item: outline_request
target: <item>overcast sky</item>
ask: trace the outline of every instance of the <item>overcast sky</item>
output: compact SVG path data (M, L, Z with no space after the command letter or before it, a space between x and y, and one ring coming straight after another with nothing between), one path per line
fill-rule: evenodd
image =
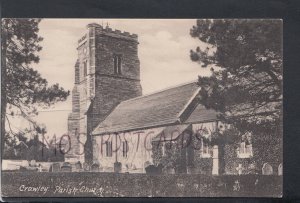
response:
M105 25L108 23L111 28L138 34L139 43L139 53L141 76L141 83L144 95L165 88L194 80L196 80L198 75L206 75L210 74L209 68L204 69L198 64L190 60L189 55L190 50L198 46L205 46L198 40L192 38L189 34L190 29L196 24L196 19L186 20L166 20L142 19L138 20L128 19L121 20L113 19L43 19L39 25L40 29L39 34L45 39L40 43L43 48L40 54L40 63L34 66L50 84L58 83L66 89L71 91L74 84L74 67L77 57L77 40L82 37L86 30L86 24L94 22ZM66 102L59 103L50 109L42 110L36 120L46 125L48 133L51 137L54 133L59 136L67 132L67 117L71 109L71 95Z

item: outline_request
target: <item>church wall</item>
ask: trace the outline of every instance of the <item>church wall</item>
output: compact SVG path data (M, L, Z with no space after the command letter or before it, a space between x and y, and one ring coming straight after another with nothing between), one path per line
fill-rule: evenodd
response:
M151 141L161 130L161 128L155 128L151 129L121 133L117 136L112 134L110 135L93 136L94 150L93 156L94 162L98 162L103 171L113 171L114 163L117 161L122 163L122 172L139 173L145 173L145 162L153 163L152 154L152 148ZM106 141L112 141L113 152L111 157L106 157ZM127 157L123 157L123 144L124 140L128 142L128 150Z
M112 172L116 158L116 154L115 149L117 148L117 161L122 163L122 172L128 172L132 173L136 172L141 173L145 173L144 167L145 161L156 165L160 163L167 164L162 158L162 142L152 142L151 139L155 137L164 128L156 128L143 131L133 131L125 133L121 133L117 138L117 147L116 145L116 136L114 135L93 136L94 150L94 162L100 163L103 171ZM180 156L182 152L187 153L187 173L212 175L214 165L213 162L213 150L214 146L210 145L208 154L203 154L203 151L200 138L195 136L197 131L199 133L202 129L206 129L208 133L203 133L209 141L211 134L216 128L217 121L204 123L192 124L192 143L188 145L182 145L182 139L180 138L173 142L171 148L166 147L168 140L165 144L165 153L168 156L173 153L171 156ZM256 155L258 152L257 146L253 146L253 156L246 158L242 158L238 156L236 144L229 143L224 146L224 173L230 175L237 175L238 173L239 167L241 167L241 174L261 174L263 163L269 163L273 168L274 174L277 174L278 167L281 162L273 159L265 159L260 162ZM112 157L105 156L106 150L105 141L112 141L113 149L113 153ZM129 146L128 157L123 157L121 143L125 140L129 141ZM167 157L165 160L172 160L174 157ZM218 122L219 129L222 124ZM184 139L190 139L187 135ZM169 173L168 169L163 171ZM182 173L178 170L178 168L176 172ZM191 149L194 151L191 153Z

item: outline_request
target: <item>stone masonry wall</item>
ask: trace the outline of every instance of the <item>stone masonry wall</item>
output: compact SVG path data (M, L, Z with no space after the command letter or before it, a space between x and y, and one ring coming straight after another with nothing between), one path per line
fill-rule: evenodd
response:
M138 57L138 44L137 35L110 29L109 27L104 28L95 22L87 25L87 33L78 40L78 58L75 67L75 86L72 95L72 112L69 117L68 122L68 129L72 144L72 153L78 151L78 145L82 144L77 142L77 135L75 135L75 129L80 136L84 135L87 139L85 146L86 159L91 160L93 151L92 141L90 134L95 127L122 101L142 95L142 89L140 83L140 63ZM116 53L121 56L121 74L115 74L113 57Z
M89 101L86 100L89 109L86 116L87 130L86 155L86 159L92 160L93 152L92 140L90 134L97 125L105 119L120 102L132 98L142 95L142 89L140 83L140 63L138 57L138 43L136 35L130 35L129 33L116 30L114 31L109 28L103 28L99 25L95 24L88 25L89 31L87 38L87 43L89 47L88 51L90 57L88 61L89 65L89 70L86 85L88 89L86 97L93 99ZM114 71L114 55L116 54L121 56L121 74L116 74Z
M95 75L94 79L95 83L95 95L91 110L88 115L89 119L90 130L92 130L122 101L142 95L142 91L139 79L140 79L140 65L138 57L137 48L138 43L136 38L132 38L124 36L124 33L115 32L108 28L104 29L101 27L96 27L95 34L95 45L96 49L95 54ZM121 66L122 74L114 74L114 65L113 58L114 54L120 54L122 59Z

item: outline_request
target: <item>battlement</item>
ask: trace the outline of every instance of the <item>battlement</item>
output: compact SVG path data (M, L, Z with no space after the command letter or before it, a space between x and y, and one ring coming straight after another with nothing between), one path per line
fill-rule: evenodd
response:
M102 34L114 37L124 38L127 39L137 41L138 37L138 35L136 34L132 34L128 32L119 30L117 29L114 30L108 26L104 27L101 25L97 23L91 23L87 25L87 29L91 28L95 28L97 34ZM78 44L81 44L86 40L87 36L86 34L78 40Z
M84 41L86 40L87 36L87 34L85 34L85 35L81 37L78 41L78 44L80 44Z

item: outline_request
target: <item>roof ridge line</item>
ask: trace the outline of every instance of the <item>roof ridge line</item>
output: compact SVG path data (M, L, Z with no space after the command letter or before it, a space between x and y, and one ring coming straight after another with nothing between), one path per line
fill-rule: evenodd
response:
M183 83L172 86L167 87L163 89L159 90L149 93L147 93L147 94L136 97L120 102L120 104L125 102L130 101L141 98L149 96L162 92L172 89L182 86L194 83L195 83L199 80L194 80L192 81Z

